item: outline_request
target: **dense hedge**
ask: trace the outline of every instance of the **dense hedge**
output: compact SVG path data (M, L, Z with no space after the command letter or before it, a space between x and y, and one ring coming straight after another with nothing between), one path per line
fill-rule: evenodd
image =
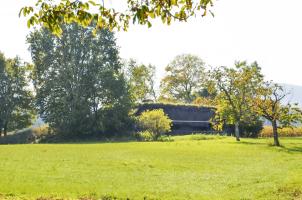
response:
M302 127L296 127L294 128L288 128L278 129L279 136L284 137L302 137ZM271 126L265 126L261 132L260 135L260 137L273 137L273 131Z

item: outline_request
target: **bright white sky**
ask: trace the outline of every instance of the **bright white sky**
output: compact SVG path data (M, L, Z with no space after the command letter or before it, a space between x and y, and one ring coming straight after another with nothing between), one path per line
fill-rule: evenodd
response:
M153 64L158 68L158 78L163 76L165 67L176 55L184 53L191 53L199 56L208 64L214 66L232 66L235 60L246 60L251 62L256 60L262 68L267 79L282 83L302 85L302 11L302 0L221 0L214 3L215 18L211 17L191 19L188 23L175 23L170 26L165 26L159 23L155 23L151 29L133 24L128 32L120 32L116 35L122 58L135 58L140 62ZM0 10L0 50L8 57L12 57L18 55L26 61L30 61L30 57L25 40L28 31L25 19L18 17L18 13L21 7L33 1L34 0L2 0Z

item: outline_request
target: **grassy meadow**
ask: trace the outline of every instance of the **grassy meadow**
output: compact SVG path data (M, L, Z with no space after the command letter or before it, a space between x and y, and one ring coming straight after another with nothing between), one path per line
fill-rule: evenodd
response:
M281 138L282 147L277 148L270 145L273 139L244 139L240 142L235 142L234 138L213 136L192 135L174 137L172 142L132 142L69 144L42 144L4 145L0 146L0 199L107 199L188 199L302 199L302 138Z

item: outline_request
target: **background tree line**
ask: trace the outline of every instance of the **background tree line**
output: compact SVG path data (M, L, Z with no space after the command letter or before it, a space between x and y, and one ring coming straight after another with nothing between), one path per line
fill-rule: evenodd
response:
M3 133L5 137L8 131L22 128L30 125L35 113L33 107L33 93L30 89L30 73L33 67L27 63L22 62L18 57L11 59L6 59L2 53L0 53L0 137Z
M278 127L291 126L301 120L301 112L297 105L292 104L282 105L282 100L287 94L279 85L265 81L261 69L256 62L250 64L246 62L236 62L234 67L223 67L209 68L203 60L195 55L185 54L177 56L165 68L166 73L160 83L159 93L156 89L155 67L151 65L140 64L134 60L121 61L113 32L105 29L94 33L94 25L84 28L76 24L63 25L61 37L54 36L48 29L43 28L32 32L27 39L32 57L33 65L22 63L19 58L7 59L0 55L0 79L1 83L0 96L1 101L0 120L1 130L5 135L7 131L27 126L30 124L35 112L48 124L53 132L69 137L78 137L90 135L122 134L133 127L133 116L131 112L136 105L147 101L158 102L199 104L200 105L216 107L216 115L212 121L214 129L222 129L226 124L234 128L235 135L237 140L242 136L253 136L252 132L261 128L263 118L269 120L274 128L275 144L278 145Z

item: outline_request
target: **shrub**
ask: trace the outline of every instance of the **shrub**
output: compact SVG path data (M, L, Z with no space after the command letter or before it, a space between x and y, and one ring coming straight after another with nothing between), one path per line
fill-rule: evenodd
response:
M256 138L258 137L260 133L263 128L263 121L262 121L259 119L255 119L248 122L242 123L240 125L241 137Z
M46 124L42 125L38 127L35 127L31 129L33 135L35 135L37 137L42 137L47 135L50 134L50 130L48 125Z
M153 141L154 139L154 134L151 132L147 130L146 131L142 131L135 133L135 136L137 140L142 141Z
M239 127L240 129L240 137L251 138L257 138L260 134L260 133L263 128L263 123L262 121L258 119L253 119L255 120L251 120L248 122L241 122ZM229 135L233 134L235 131L235 126L233 125L226 124L223 126L223 130Z
M160 136L157 140L157 141L166 142L173 142L174 140L171 136L165 135Z
M286 128L278 129L279 136L282 137L301 137L302 135L302 127L296 127L292 128ZM271 126L265 126L261 132L260 135L262 137L273 137L273 131Z
M9 133L8 135L4 137L0 137L0 144L20 144L35 143L36 137L32 132L33 131L29 128L25 129L23 129L18 131Z
M164 112L162 109L155 109L157 110L145 111L139 116L137 120L139 128L142 130L146 131L146 130L153 134L153 139L156 140L162 135L167 133L171 131L172 121Z

